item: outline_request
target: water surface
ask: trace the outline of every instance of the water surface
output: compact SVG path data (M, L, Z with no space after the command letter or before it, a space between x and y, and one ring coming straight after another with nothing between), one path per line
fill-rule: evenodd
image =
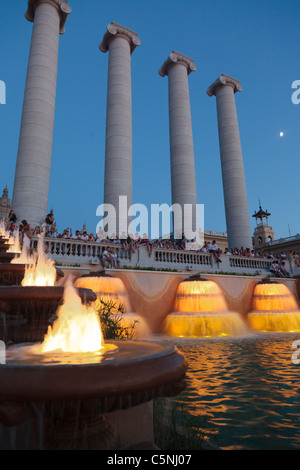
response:
M292 346L293 341L300 340L300 334L279 334L272 333L251 335L243 338L201 339L177 339L176 344L178 349L184 353L189 362L187 377L187 389L175 399L184 404L184 408L191 414L199 417L199 428L206 421L204 432L211 441L224 449L255 449L259 450L280 449L300 449L300 365L293 364L292 357L294 350Z

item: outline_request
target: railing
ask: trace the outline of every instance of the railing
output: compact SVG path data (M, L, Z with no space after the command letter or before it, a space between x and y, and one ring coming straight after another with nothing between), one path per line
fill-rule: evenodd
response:
M241 268L262 270L266 270L270 271L271 263L272 265L272 260L270 259L251 257L229 256L229 259L230 267L235 268Z
M244 274L269 274L272 260L256 257L245 257L222 254L220 263L218 263L213 255L209 253L171 249L153 248L150 256L146 246L139 246L134 253L132 250L128 252L124 250L120 244L100 242L86 242L81 240L77 240L56 238L44 238L44 249L45 253L59 264L67 266L97 265L101 266L103 251L110 247L114 247L117 257L119 267L125 266L132 267L183 270L209 272L228 272ZM300 267L296 267L295 263L287 260L286 261L287 270L293 275L300 275ZM37 248L38 238L33 238L31 243L33 248Z
M77 240L56 238L44 238L44 252L56 261L61 263L90 264L96 264L101 262L103 251L109 247L113 247L116 249L117 257L121 260L125 260L129 259L129 255L122 249L121 245L114 245L110 243L86 242L81 240ZM36 249L38 241L38 238L32 238L32 246Z
M212 266L212 258L210 254L198 252L190 252L181 250L159 249L154 249L154 261L161 263L172 263L190 265Z

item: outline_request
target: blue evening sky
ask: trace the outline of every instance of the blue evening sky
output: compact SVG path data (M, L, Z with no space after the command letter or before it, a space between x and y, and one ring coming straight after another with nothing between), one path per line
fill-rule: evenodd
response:
M205 230L226 231L220 162L215 98L207 97L206 89L222 72L242 81L243 92L235 94L241 136L250 214L258 209L258 199L272 214L270 221L277 238L300 232L299 206L300 148L300 106L292 103L292 81L300 80L299 59L300 30L299 26L300 0L141 0L68 0L73 10L66 23L66 33L60 37L56 109L49 201L49 210L53 208L59 231L68 226L81 229L85 221L90 232L95 232L97 222L96 209L103 201L107 71L108 55L99 51L98 46L109 23L114 21L137 32L142 42L132 55L133 147L134 203L171 203L168 106L168 79L158 76L158 70L171 51L175 50L194 59L198 70L189 76L198 202L205 205ZM6 105L0 105L0 192L7 185L12 196L23 97L32 26L24 17L27 5L27 0L0 1L0 80L5 81L7 90Z

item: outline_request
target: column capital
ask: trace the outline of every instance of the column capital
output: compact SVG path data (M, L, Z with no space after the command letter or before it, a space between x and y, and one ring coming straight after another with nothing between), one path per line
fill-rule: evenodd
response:
M44 3L49 4L56 8L60 15L60 34L64 34L65 30L65 25L67 18L68 14L70 14L72 10L68 4L68 0L28 0L28 7L24 17L29 21L32 22L34 21L35 11L38 5Z
M172 66L176 64L183 64L186 66L188 75L192 72L197 70L197 68L194 62L194 60L184 55L179 53L176 51L172 51L172 52L167 59L160 68L158 72L160 76L164 77L164 76L168 75L168 71L170 66Z
M137 33L114 22L111 22L107 27L107 29L99 46L100 50L105 53L109 50L109 44L110 40L118 36L125 37L123 38L127 39L130 45L131 55L136 47L141 44L141 40L138 38Z
M238 91L242 91L242 87L239 80L233 78L227 75L223 74L218 77L218 79L207 89L207 93L210 97L211 96L215 95L217 88L221 86L225 86L227 85L232 87L235 93Z

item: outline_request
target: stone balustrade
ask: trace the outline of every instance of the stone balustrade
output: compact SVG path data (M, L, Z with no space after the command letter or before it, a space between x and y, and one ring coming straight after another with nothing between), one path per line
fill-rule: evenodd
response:
M256 257L246 257L222 254L221 259L222 262L218 263L212 254L201 252L159 248L153 248L152 253L150 255L146 246L141 246L134 252L126 253L120 244L116 244L100 242L86 242L81 240L77 240L57 238L44 238L44 247L45 253L57 263L64 266L88 266L97 265L101 266L102 253L107 247L111 247L115 248L118 260L118 267L161 269L167 269L181 271L195 271L200 272L215 273L260 274L265 275L269 274L272 260ZM300 276L300 267L295 266L295 262L286 261L287 270L294 276ZM37 247L38 238L33 238L31 243L33 248Z

